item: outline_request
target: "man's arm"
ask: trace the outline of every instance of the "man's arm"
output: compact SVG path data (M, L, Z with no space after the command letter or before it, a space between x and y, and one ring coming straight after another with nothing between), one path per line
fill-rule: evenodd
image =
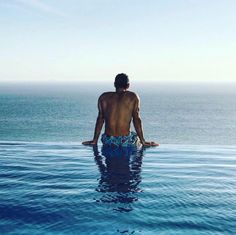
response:
M154 142L149 142L145 141L143 133L142 121L140 115L140 100L138 96L136 96L136 98L135 102L132 117L133 115L133 122L135 130L136 131L139 138L142 144L142 145L147 146L159 146L159 144Z
M98 141L104 122L104 119L103 112L101 104L101 95L98 100L98 115L95 126L94 135L93 140L89 141L82 142L82 144L87 145L96 145Z
M101 100L99 97L98 104L98 116L96 122L94 133L93 141L97 143L99 137L104 123L104 119L103 112L101 104Z
M142 120L141 119L139 111L140 109L140 100L138 96L137 95L135 102L133 112L133 122L135 130L141 142L142 143L146 142L145 141L143 134Z

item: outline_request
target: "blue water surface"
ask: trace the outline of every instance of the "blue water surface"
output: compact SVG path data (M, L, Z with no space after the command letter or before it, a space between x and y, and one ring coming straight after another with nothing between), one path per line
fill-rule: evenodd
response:
M142 83L138 84L132 79L130 89L138 93L141 99L141 114L146 140L157 141L161 143L160 147L147 149L105 149L100 145L96 148L82 146L81 141L92 139L97 112L97 99L102 92L114 90L113 79L109 84L102 83L48 84L10 83L0 84L0 234L82 234L86 235L139 234L145 235L174 234L197 234L236 234L236 84L206 84Z
M144 132L146 140L153 140L158 141L163 144L177 144L232 145L236 146L236 84L193 84L182 84L143 83L137 84L135 81L131 83L130 90L139 94L141 101L141 107L140 111L143 123ZM0 84L0 140L17 141L41 141L80 142L92 138L98 110L97 109L97 100L100 94L106 91L114 91L113 80L109 83L98 83L50 84Z
M113 234L229 234L236 234L236 147L232 146L180 145L162 145L158 148L142 149L110 149L85 147L78 143L62 143L58 142L50 143L1 141L0 149L0 234Z

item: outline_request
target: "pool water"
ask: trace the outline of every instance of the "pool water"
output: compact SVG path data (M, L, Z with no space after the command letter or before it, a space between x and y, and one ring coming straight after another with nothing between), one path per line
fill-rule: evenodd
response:
M178 145L162 145L158 148L136 149L110 149L104 148L100 145L96 148L82 146L81 143L67 143L11 142L0 142L0 234L113 234L236 234L236 146Z

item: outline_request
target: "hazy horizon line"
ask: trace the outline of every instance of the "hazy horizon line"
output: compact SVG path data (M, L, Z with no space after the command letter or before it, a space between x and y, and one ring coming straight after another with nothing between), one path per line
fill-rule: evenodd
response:
M33 84L66 84L85 83L92 83L90 82L97 83L106 83L108 84L113 83L113 79L114 81L113 77L111 80L106 80L108 81L96 79L80 80L67 80L69 81L61 80L56 80L52 81L48 80L41 80L43 81L37 80L34 81L30 80L24 80L12 81L14 80L6 81L0 81L0 84L26 84L24 83ZM208 81L199 80L201 81L193 80L195 81L183 80L178 81L170 80L165 81L155 80L148 80L148 79L144 81L142 80L136 80L131 78L130 81L131 84L138 83L171 83L175 84L180 83L201 83L220 84L236 84L236 81L231 80L217 81L212 81L206 80Z

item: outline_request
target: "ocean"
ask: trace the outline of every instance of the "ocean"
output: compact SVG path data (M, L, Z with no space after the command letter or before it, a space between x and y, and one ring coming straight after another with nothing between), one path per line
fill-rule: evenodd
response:
M182 83L178 84L162 83L134 83L130 89L138 93L141 99L141 114L146 139L160 142L160 147L141 149L120 149L109 151L100 144L95 148L83 146L81 142L92 138L97 111L97 98L104 91L113 90L112 84L97 83L46 84L40 83L0 84L0 234L154 234L236 234L236 84Z
M210 145L236 145L236 84L194 84L183 83L179 84L157 83L136 83L129 88L139 94L141 101L141 116L143 120L144 133L147 139L156 140L163 144L195 144L199 145L203 144ZM0 84L0 140L19 141L53 141L80 142L93 136L93 131L97 113L97 99L102 92L115 90L111 84L100 83L42 84L44 83L29 84L25 83L17 84Z

